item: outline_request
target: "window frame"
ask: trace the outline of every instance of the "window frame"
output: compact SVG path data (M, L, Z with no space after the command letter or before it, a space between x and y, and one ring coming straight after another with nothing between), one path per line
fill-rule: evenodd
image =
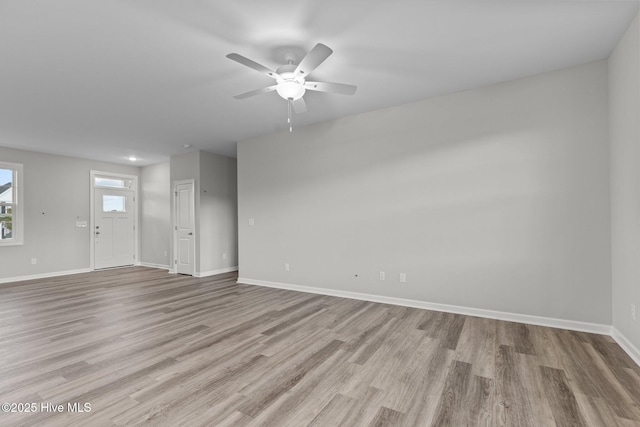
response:
M106 173L97 173L92 176L92 184L93 188L116 189L124 190L129 189L133 189L134 180L127 176L118 174L107 175ZM100 179L110 181L122 181L122 186L109 185L103 184L99 184L97 181Z
M12 184L13 197L11 203L0 202L3 206L11 206L12 210L12 237L8 239L0 239L0 246L15 246L24 244L24 224L23 187L22 183L23 179L23 164L10 162L0 161L0 169L5 169L12 170L13 175Z

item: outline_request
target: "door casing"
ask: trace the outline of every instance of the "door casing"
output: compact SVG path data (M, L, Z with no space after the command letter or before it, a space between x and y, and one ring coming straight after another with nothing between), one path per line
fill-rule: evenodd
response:
M174 181L172 190L173 202L173 218L172 223L173 235L172 273L178 273L182 274L195 275L196 269L196 244L195 221L195 179ZM180 236L181 230L179 230L178 218L178 187L186 185L190 187L189 212L190 217L189 220L191 227L191 238L189 244L189 248L191 256L190 261L190 271L178 271Z
M96 196L95 191L96 187L95 182L96 177L107 177L130 180L131 184L129 189L133 191L133 195L135 207L134 224L135 228L134 235L134 265L140 265L139 248L139 235L140 231L139 222L139 215L138 176L93 170L90 170L90 205L89 226L90 270L95 270L95 198Z

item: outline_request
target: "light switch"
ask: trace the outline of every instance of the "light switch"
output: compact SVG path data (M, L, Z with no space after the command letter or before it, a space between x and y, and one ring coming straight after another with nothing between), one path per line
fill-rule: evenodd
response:
M87 221L76 221L75 224L76 228L86 228L88 225Z
M255 219L253 218L249 218L248 223L249 226L255 226Z

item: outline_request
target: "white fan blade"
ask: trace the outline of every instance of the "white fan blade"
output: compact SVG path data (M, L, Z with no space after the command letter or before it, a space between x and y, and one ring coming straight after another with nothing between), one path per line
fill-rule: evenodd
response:
M295 77L300 76L306 77L307 76L333 53L332 49L321 43L317 43L314 47L302 60L296 69L294 73Z
M273 91L276 89L277 85L267 87L247 92L242 94L236 95L232 98L239 99L244 99L253 96Z
M303 98L302 97L298 99L291 102L291 104L295 113L298 114L305 113L307 110L306 104Z
M249 67L270 77L276 79L279 77L277 73L262 65L243 56L236 53L227 54L226 57L248 67Z
M338 83L320 82L312 82L308 81L304 83L305 89L316 91L333 93L347 95L352 95L356 92L357 86L345 84Z

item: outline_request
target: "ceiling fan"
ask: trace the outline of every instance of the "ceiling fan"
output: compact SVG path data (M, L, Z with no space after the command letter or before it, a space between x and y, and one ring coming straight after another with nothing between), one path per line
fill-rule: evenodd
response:
M305 113L307 109L303 96L307 90L348 95L353 95L358 87L352 85L337 83L307 81L306 78L323 62L332 54L333 50L321 43L317 43L313 48L296 66L294 57L285 55L286 64L279 67L274 71L237 53L227 54L228 58L264 74L276 80L276 84L234 96L235 99L243 99L253 96L274 91L288 102L288 121L290 133L292 130L291 109L296 113Z

